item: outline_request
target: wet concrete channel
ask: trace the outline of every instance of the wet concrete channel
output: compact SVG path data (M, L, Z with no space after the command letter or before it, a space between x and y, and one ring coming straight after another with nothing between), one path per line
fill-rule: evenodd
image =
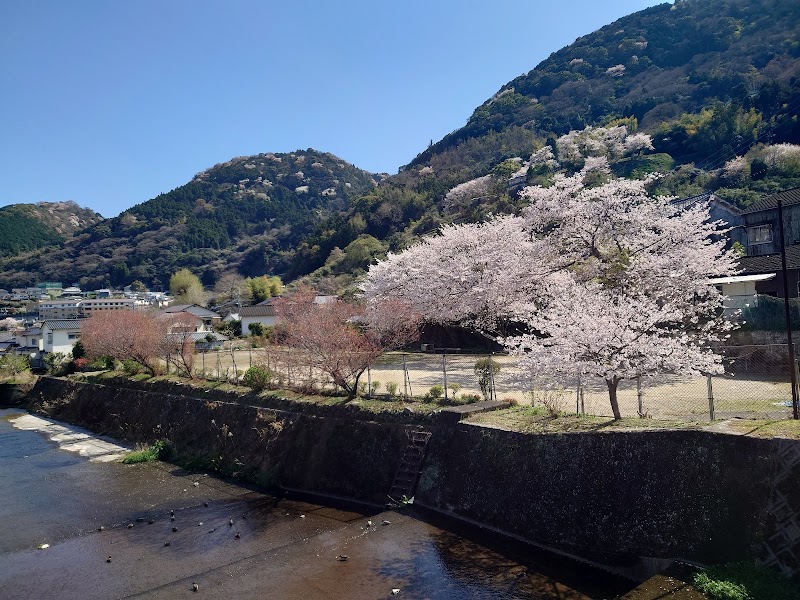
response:
M83 599L204 597L208 598L345 599L411 598L418 599L614 598L635 587L634 583L516 542L411 510L384 511L356 510L265 493L201 472L191 472L161 461L128 466L117 461L127 449L75 427L46 420L13 408L0 411L0 598L7 600L38 598Z

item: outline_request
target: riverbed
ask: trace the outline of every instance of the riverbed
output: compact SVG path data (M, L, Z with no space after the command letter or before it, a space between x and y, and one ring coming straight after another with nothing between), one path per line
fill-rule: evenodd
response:
M401 598L424 599L613 598L634 587L634 583L527 546L410 510L379 511L333 503L320 504L278 494L273 496L210 473L188 471L162 461L127 466L118 461L129 449L114 440L103 439L79 428L9 409L0 411L0 597L6 600L38 598L82 599L143 598L269 598L311 600Z

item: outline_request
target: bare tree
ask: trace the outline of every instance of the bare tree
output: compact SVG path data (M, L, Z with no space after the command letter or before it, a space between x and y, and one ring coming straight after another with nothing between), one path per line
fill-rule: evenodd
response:
M323 303L315 303L315 292L308 288L302 288L293 294L275 301L275 311L279 319L278 334L283 341L291 347L302 350L311 366L329 375L335 384L347 392L349 400L356 396L359 380L366 369L386 350L402 346L418 338L420 320L416 314L400 301L377 303L368 310L340 300L333 300Z

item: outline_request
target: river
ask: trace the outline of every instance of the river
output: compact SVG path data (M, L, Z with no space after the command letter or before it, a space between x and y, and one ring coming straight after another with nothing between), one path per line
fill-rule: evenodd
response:
M516 542L410 510L375 512L270 495L206 473L191 472L162 461L127 466L118 461L127 449L78 428L35 417L19 410L0 409L0 599L33 599L208 598L343 599L477 599L556 598L561 599L614 598L635 586L630 582Z

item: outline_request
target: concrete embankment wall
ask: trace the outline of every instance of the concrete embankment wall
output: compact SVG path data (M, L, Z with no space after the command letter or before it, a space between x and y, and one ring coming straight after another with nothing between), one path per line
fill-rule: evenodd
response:
M419 504L551 547L602 562L629 560L639 556L688 559L707 564L760 557L785 565L787 556L800 556L800 539L791 536L800 520L800 442L762 439L702 431L626 431L597 433L521 434L456 422L398 414L381 416L391 422L375 422L354 408L325 415L325 407L296 407L313 413L249 406L245 397L233 402L167 393L168 387L131 389L42 378L29 396L32 410L132 442L169 439L179 453L200 455L217 461L224 472L238 471L290 487L384 503L406 443L405 430L422 426L433 431L416 497Z

